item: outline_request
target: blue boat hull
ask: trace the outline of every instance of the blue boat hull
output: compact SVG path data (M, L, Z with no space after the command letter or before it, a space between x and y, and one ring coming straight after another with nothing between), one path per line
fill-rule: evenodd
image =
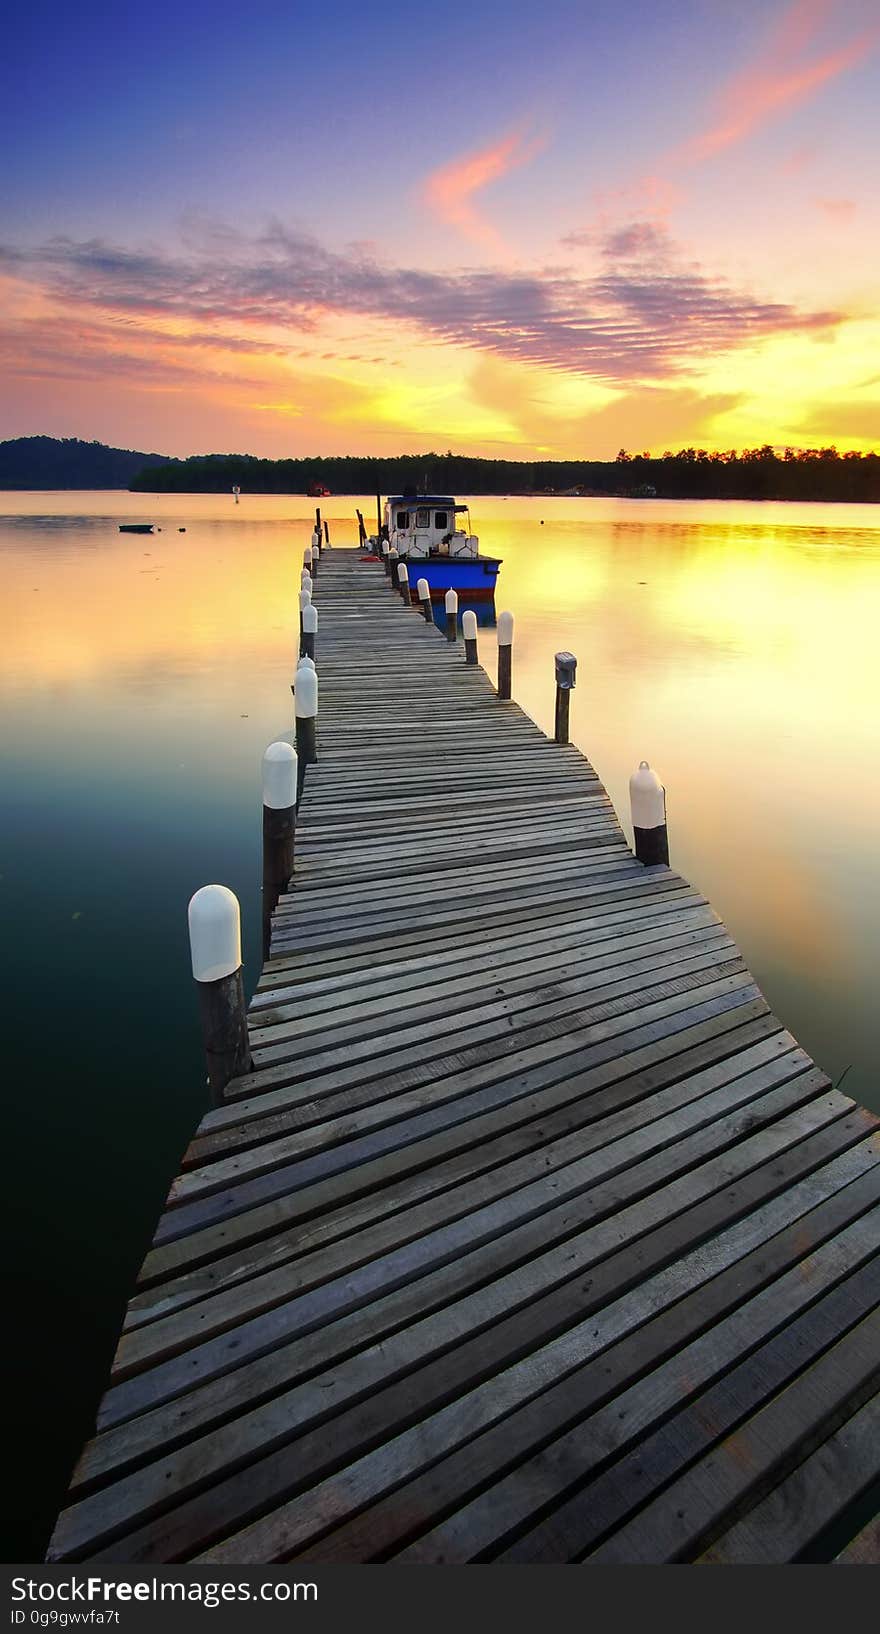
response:
M426 558L401 556L400 560L407 563L411 596L414 602L418 601L417 585L419 577L426 579L430 588L432 601L442 601L448 589L453 589L466 601L493 600L501 560L479 556L475 558L437 557Z

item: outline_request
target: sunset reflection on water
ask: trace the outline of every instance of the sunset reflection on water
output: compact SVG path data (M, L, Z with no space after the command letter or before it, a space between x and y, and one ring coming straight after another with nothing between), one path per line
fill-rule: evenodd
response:
M552 728L554 650L568 647L580 660L571 714L572 737L594 762L626 824L628 773L643 756L657 766L667 786L673 860L728 920L772 1003L834 1078L848 1067L847 1088L880 1105L869 1071L874 1023L870 973L878 955L872 843L880 794L875 717L880 685L880 517L868 507L546 499L474 499L471 512L484 550L504 557L498 602L515 613L514 694L544 728ZM97 800L128 776L157 804L214 798L229 809L249 798L262 746L290 726L289 675L295 640L295 591L315 502L280 496L152 496L120 494L5 495L2 528L5 591L0 666L8 750L23 768L36 753L42 780L51 759L62 798L65 776L91 779ZM352 542L355 506L372 516L373 500L341 497L323 501L333 540ZM117 521L149 516L163 530L152 535L119 534ZM494 632L482 628L481 659L494 672ZM174 844L173 813L164 810L161 829Z

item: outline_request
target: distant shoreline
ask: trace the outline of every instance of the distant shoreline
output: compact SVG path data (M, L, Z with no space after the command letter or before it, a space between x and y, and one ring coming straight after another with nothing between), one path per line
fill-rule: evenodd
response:
M0 491L105 490L158 494L232 493L309 498L309 488L326 488L330 496L407 493L535 498L626 498L752 500L880 504L880 453L838 452L835 447L778 450L769 444L736 452L687 448L654 457L620 450L615 460L502 460L435 452L391 457L343 456L273 459L237 454L218 454L180 459L69 439L34 437L0 442Z

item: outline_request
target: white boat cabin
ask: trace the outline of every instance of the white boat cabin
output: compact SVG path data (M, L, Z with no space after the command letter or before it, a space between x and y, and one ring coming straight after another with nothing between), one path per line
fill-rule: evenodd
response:
M479 550L479 538L470 532L468 505L456 503L451 496L427 495L390 496L384 507L384 527L389 543L402 556L412 557L445 556L476 558ZM465 517L468 527L458 525Z

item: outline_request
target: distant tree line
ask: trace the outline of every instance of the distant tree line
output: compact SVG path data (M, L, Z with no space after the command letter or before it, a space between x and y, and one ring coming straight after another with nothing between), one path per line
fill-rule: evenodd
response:
M632 455L622 449L614 461L561 461L521 462L432 453L383 458L340 456L271 460L243 455L210 455L143 469L131 482L133 491L224 492L237 484L244 492L305 494L314 484L324 484L333 495L413 491L482 494L560 493L580 489L593 494L630 495L654 490L659 497L861 501L880 502L880 454L839 453L833 448L775 451L769 444L759 448L717 453L688 448L654 457L646 453Z
M127 489L145 464L155 467L167 461L168 456L108 447L96 441L89 442L74 438L58 439L46 436L33 436L0 442L0 489Z
M880 454L840 453L833 447L777 451L769 445L740 451L711 452L690 447L658 456L621 450L614 461L578 460L527 462L473 458L448 452L384 457L335 456L272 460L246 455L209 455L180 460L73 439L30 437L0 443L0 488L122 488L150 492L228 492L236 484L246 493L305 494L312 485L324 485L335 495L415 490L468 494L586 493L623 496L654 493L663 498L769 499L880 502Z

